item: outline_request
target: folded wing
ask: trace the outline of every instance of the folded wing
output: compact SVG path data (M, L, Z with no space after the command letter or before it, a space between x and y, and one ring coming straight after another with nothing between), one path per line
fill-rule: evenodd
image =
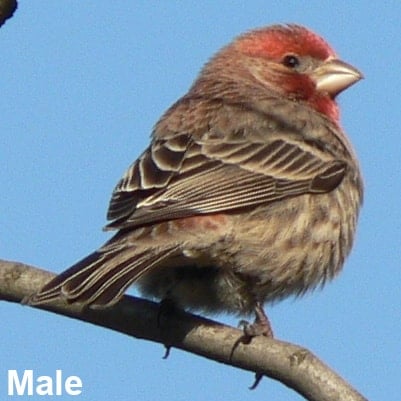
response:
M323 193L331 191L339 185L345 174L347 165L344 161L336 159L311 143L284 140L278 136L266 141L250 141L250 136L226 140L221 139L202 141L193 139L190 135L182 134L169 139L156 140L128 170L118 184L113 193L108 212L108 219L113 221L106 228L113 229L131 228L166 220L204 214L231 211L240 208L270 203L281 199L309 193Z

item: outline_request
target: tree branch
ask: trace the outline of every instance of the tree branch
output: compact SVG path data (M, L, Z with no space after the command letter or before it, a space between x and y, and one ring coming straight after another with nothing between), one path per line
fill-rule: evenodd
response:
M62 300L40 307L42 309L105 327L130 336L163 344L168 347L175 347L229 365L256 373L257 378L264 375L277 380L296 391L310 401L362 401L366 399L309 351L296 345L261 336L253 338L250 344L243 343L243 331L182 311L175 311L162 316L162 320L158 325L159 305L153 302L125 295L122 301L110 309L98 310L84 309L74 304L67 304ZM0 260L0 300L19 303L25 297L35 292L54 275L48 272L20 263Z

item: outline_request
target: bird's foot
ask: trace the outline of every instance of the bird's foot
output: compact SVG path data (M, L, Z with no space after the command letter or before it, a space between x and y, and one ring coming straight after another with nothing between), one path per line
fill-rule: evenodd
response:
M166 298L161 300L159 304L159 308L157 316L157 324L158 328L162 328L163 324L163 318L167 318L173 314L177 309L177 307L173 300L170 299L170 298Z
M263 309L262 305L258 302L255 307L255 316L256 314L255 320L252 324L247 321L243 320L240 321L239 325L243 328L244 334L249 340L254 337L262 335L268 337L273 338L273 333L271 325L269 320L266 314Z
M164 298L159 304L159 308L157 316L157 326L161 331L162 336L163 335L164 339L163 344L165 348L165 352L162 359L166 359L169 357L170 353L172 347L170 343L171 343L169 336L168 324L167 324L169 316L170 316L176 312L177 308L174 302L168 298Z

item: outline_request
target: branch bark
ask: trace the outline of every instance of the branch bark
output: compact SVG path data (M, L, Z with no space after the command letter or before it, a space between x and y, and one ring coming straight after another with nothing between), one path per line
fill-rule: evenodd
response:
M308 350L296 345L261 336L253 338L249 344L243 343L243 331L198 316L181 311L165 314L158 325L159 305L153 302L129 296L125 296L116 306L105 310L93 310L60 301L41 307L41 309L87 322L119 332L130 336L163 344L167 347L174 347L232 366L256 373L256 378L266 376L279 381L311 401L360 401L367 400ZM51 273L25 264L0 260L0 300L18 303L25 297L35 292L54 275Z

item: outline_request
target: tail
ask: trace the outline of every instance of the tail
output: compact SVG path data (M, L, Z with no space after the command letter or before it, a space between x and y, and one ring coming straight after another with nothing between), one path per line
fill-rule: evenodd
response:
M23 302L30 305L40 305L63 297L70 303L78 302L93 308L106 308L119 301L128 287L143 275L159 265L177 251L177 246L161 249L157 247L138 250L134 245L127 246L127 241L119 245L118 234L106 244L106 246L86 257L50 281L37 293L27 298Z

